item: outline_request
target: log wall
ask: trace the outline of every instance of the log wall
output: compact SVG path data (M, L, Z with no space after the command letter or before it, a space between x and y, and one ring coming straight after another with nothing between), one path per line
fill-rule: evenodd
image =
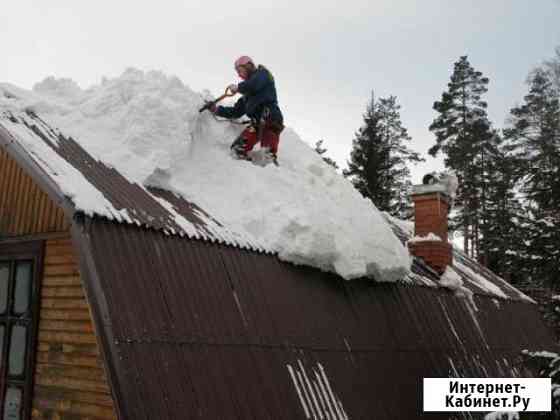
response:
M54 203L4 150L0 147L0 240L22 236L27 240L33 240L33 235L55 234L56 239L46 239L45 244L44 274L41 283L41 298L39 316L38 341L35 367L32 412L32 419L67 420L87 419L96 420L117 418L99 350L89 308L81 281L76 253L72 245L69 232L69 224L62 210Z
M42 233L68 231L69 225L63 212L33 181L1 147L0 150L0 237L21 236Z
M42 419L116 419L112 398L97 344L91 316L79 275L77 259L70 238L65 239L50 240L46 241L44 275L42 286L38 342L33 403L33 418Z

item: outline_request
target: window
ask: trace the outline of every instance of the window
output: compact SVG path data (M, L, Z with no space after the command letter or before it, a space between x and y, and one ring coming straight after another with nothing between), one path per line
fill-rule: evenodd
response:
M38 317L39 285L37 280L40 266L42 243L20 243L7 245L0 243L0 420L29 420L31 416L31 394L36 334Z
M14 302L13 313L19 315L25 313L29 308L31 292L32 266L32 262L27 261L16 263L15 270L15 279Z
M10 265L6 263L0 263L0 315L5 313L7 308L8 298L9 277L10 273Z
M6 391L5 401L4 406L5 406L4 411L3 420L18 420L22 419L22 392L21 388L9 386Z
M19 377L24 375L25 360L27 339L26 335L27 328L23 325L12 325L11 332L9 351L8 375L14 377Z

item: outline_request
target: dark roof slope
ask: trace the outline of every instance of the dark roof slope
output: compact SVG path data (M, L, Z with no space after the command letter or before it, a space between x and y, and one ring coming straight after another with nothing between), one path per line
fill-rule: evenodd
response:
M89 156L77 143L48 128L36 115L2 115L6 122L22 125L54 152L48 156L66 161L109 201L115 210L115 217L90 217L79 212L39 156L19 143L0 125L0 143L73 218L72 232L74 242L80 249L81 271L121 419L178 419L193 418L266 419L330 418L335 420L412 418L420 416L421 378L427 376L508 376L520 374L517 360L521 349L537 350L554 345L551 337L540 321L536 308L521 295L459 253L455 255L464 269L465 285L475 292L472 302L437 286L437 277L419 259L414 262L412 273L398 284L377 283L368 280L344 281L337 276L280 262L276 257L247 251L262 248L243 244L209 217L191 203L167 191L147 189L127 181L120 173ZM189 235L178 215L195 227L196 234ZM182 234L207 241L195 241L182 239ZM504 296L499 300L492 291L497 287ZM395 228L405 241L407 232Z
M453 247L453 268L462 279L465 287L476 295L488 296L493 298L506 299L521 300L534 303L533 300L488 269L469 257L463 252L455 247ZM403 281L419 285L431 287L439 287L439 275L435 272L419 258L413 256L413 262L410 274ZM404 245L413 235L413 223L401 221L386 215L386 219L391 226L394 232Z
M129 226L86 219L73 235L81 245L88 292L105 346L122 419L303 419L307 418L360 419L418 418L421 414L422 377L476 376L503 377L524 375L518 362L521 350L549 348L555 344L532 303L475 296L472 303L443 289L405 284L376 283L366 280L347 282L333 275L280 262L276 257L198 241L188 241Z
M23 112L3 111L0 115L0 144L7 148L10 153L33 174L38 175L34 179L47 190L68 213L69 218L79 211L71 197L67 197L45 160L61 159L77 171L78 176L82 176L84 181L108 201L110 208L108 213L103 217L121 223L137 225L169 234L239 247L261 252L270 252L265 246L228 229L196 204L175 193L161 189L148 187L131 182L116 169L94 158L75 141L52 128L33 112ZM466 288L477 294L503 298L531 300L498 277L455 249L454 254L457 272L463 277ZM410 274L401 281L423 286L438 287L438 276L420 260L415 259ZM17 136L5 129L15 126L25 127L35 141L48 146L48 156L40 156L26 145L15 140ZM411 232L407 231L404 224L388 217L395 234L404 242L411 236Z
M116 169L94 158L75 141L52 128L33 112L21 112L3 111L0 115L0 144L8 148L19 162L25 160L29 169L31 165L34 173L41 172L41 185L45 185L45 177L49 181L51 192L57 195L58 201L66 203L66 209L73 213L79 211L71 198L66 195L56 179L56 173L48 169L54 160L60 159L75 168L94 191L101 193L111 207L103 217L119 222L142 226L169 234L217 242L263 252L267 251L265 247L228 229L201 208L177 194L155 188L150 188L131 182ZM14 125L25 128L38 144L43 143L49 147L41 150L49 152L47 156L39 154L18 140L17 133L9 132Z

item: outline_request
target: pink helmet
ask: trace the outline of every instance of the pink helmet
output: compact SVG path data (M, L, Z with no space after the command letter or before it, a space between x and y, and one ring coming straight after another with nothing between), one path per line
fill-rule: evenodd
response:
M241 56L236 60L234 66L236 70L239 66L243 66L249 64L254 64L253 60L248 56Z

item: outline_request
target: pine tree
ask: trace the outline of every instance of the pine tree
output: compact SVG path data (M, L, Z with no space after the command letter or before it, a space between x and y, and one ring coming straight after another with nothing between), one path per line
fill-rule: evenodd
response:
M315 145L315 146L314 150L318 153L327 164L331 166L335 169L339 169L338 164L332 159L326 156L322 156L327 152L327 149L322 147L324 140L318 140Z
M528 199L532 201L543 210L553 210L560 205L559 173L560 167L560 101L546 72L538 68L530 78L530 91L525 97L525 103L511 110L510 128L504 130L505 136L514 143L520 156L524 161L527 174L524 184L524 190Z
M441 151L445 156L444 161L446 167L455 171L459 180L459 188L455 202L457 211L451 225L456 229L462 229L465 240L465 251L472 256L479 257L484 253L480 246L480 241L484 228L484 205L487 187L487 155L491 147L491 142L495 135L487 116L487 104L481 97L486 93L489 80L471 66L466 56L462 56L454 65L454 70L447 91L443 92L441 100L434 103L433 107L439 114L428 128L436 135L436 144L428 150L431 155L435 156Z
M543 70L547 72L549 76L555 90L556 90L556 94L560 96L560 45L555 50L555 56L551 59L544 62Z
M523 267L521 263L524 254L523 239L524 241L523 230L519 228L524 224L524 213L516 188L520 176L519 161L511 152L511 147L496 133L493 139L490 143L492 147L487 148L486 161L487 188L485 197L483 218L485 222L482 226L481 249L485 250L484 263L493 271L512 283L516 283Z
M402 123L396 97L380 98L376 100L373 94L364 115L364 125L359 129L353 142L353 147L348 164L348 169L343 171L344 176L349 178L362 195L370 199L380 210L385 211L396 217L408 218L411 214L410 189L411 191L410 171L406 164L422 161L419 154L409 149L405 144L412 140Z
M532 418L538 418L555 420L560 418L560 396L557 391L560 387L560 356L556 347L545 349L548 351L536 351L530 352L527 350L522 350L522 367L531 372L533 377L547 378L551 378L551 394L550 398L551 404L551 412L547 415ZM558 302L553 302L553 305L556 306Z
M541 69L537 69L531 75L529 81L529 92L524 98L524 103L511 110L510 127L503 132L511 142L521 162L524 173L521 190L526 199L525 208L527 217L525 240L528 265L532 270L533 278L540 279L545 283L559 282L560 276L560 205L560 99L548 73Z

